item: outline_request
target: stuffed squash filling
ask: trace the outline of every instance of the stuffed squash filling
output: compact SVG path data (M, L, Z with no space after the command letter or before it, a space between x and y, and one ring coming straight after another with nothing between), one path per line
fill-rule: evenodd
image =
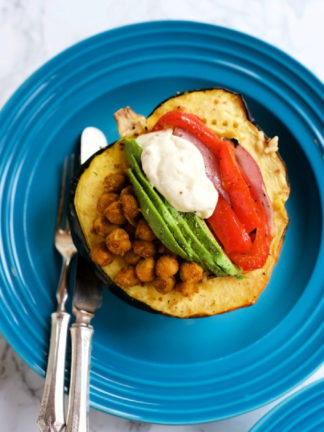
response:
M93 232L103 239L91 248L91 257L94 262L103 267L112 263L117 256L123 257L126 265L116 274L114 280L118 285L126 288L142 283L151 283L155 289L161 293L166 293L176 288L184 295L189 295L198 290L198 283L207 275L202 266L197 263L185 261L166 247L164 243L157 237L144 218L134 191L135 187L128 183L127 175L109 174L104 180L104 191L97 201L98 215L93 222ZM163 228L156 227L155 231L161 232Z
M92 260L100 269L104 280L111 280L130 297L166 314L182 317L212 315L254 303L268 281L279 254L288 219L284 206L289 193L285 169L277 153L278 138L268 139L249 119L241 96L219 89L188 93L172 98L162 104L146 119L128 108L119 110L115 115L121 137L114 145L96 154L77 182L73 204L80 233Z

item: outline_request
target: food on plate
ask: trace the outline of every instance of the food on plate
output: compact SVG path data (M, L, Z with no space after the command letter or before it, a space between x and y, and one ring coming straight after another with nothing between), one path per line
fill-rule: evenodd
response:
M99 151L83 166L80 174L73 183L70 217L80 250L89 254L97 273L107 285L120 296L133 304L172 316L184 318L215 315L254 304L267 284L279 256L288 222L285 205L289 192L285 166L278 153L278 137L270 139L252 121L242 96L223 89L207 89L179 94L163 102L146 118L135 113L128 107L119 110L115 115L121 138L108 148Z

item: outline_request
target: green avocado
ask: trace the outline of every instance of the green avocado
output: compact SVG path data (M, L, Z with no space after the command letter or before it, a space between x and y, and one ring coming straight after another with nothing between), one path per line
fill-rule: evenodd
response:
M193 230L187 222L185 216L184 218L185 213L179 212L175 209L165 200L164 201L166 206L169 210L174 219L184 234L185 234L186 238L190 240L191 244L196 256L195 261L202 264L204 268L208 269L218 276L225 276L227 273L223 271L216 261L215 256L208 252L206 246L200 239L197 230ZM192 214L195 218L195 215L191 213Z
M132 184L141 209L143 216L148 222L151 228L154 233L162 242L168 249L185 259L187 259L187 254L175 240L171 232L166 224L160 214L154 206L148 196L131 168L129 168L127 173Z
M210 254L212 254L219 267L220 267L224 275L236 276L237 278L241 278L242 274L234 264L230 260L217 242L204 221L202 220L196 215L192 213L184 213L183 216L186 220L190 228L190 229L194 231L199 241L203 244Z
M131 167L128 172L141 208L144 217L147 221L155 234L170 250L188 261L194 261L200 264L204 268L209 270L217 276L233 275L240 278L241 273L228 258L212 235L204 222L196 215L192 213L185 213L179 212L175 209L154 189L145 176L141 168L141 154L142 150L135 140L125 140L125 152L126 158Z

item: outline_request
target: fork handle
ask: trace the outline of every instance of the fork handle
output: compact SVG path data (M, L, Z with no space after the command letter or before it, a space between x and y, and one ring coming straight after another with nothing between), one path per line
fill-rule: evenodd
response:
M68 410L66 426L66 432L88 432L89 428L88 414L89 410L89 376L90 364L91 344L93 332L93 328L91 325L83 323L74 323L70 329L71 333L72 351L70 384Z
M63 312L56 312L51 314L51 328L50 345L47 368L45 382L40 410L37 422L41 432L61 432L65 424L64 409L64 380L65 360L67 336L68 326L70 318L70 314Z

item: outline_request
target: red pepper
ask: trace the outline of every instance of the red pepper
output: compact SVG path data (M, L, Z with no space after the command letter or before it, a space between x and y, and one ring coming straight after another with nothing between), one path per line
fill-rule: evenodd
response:
M230 197L231 205L220 195L214 214L206 221L222 245L225 251L233 262L240 266L244 270L253 270L263 266L269 254L271 242L271 234L268 219L263 207L259 200L251 196L247 183L244 179L238 166L233 152L234 146L228 141L220 140L204 123L200 118L193 114L175 110L167 113L158 120L152 130L155 131L164 129L168 127L184 129L198 139L218 157L223 185ZM255 230L253 234L253 244L248 232Z
M193 114L180 111L181 110L173 110L175 111L170 111L163 115L157 122L151 131L156 131L171 127L173 128L178 127L185 130L195 137L201 141L204 145L215 153L217 152L222 142L204 123L199 117Z
M168 127L178 127L185 130L198 139L218 157L220 166L222 173L223 187L228 192L232 206L238 217L248 232L252 231L256 228L258 219L255 209L254 203L247 185L243 178L234 156L235 147L230 141L222 141L208 128L200 118L193 114L184 112L179 110L175 110L166 113L159 119L153 128L153 132Z
M263 267L268 257L270 252L270 248L272 239L270 227L268 221L267 216L262 205L260 201L257 201L256 204L258 213L260 220L259 224L256 230L255 236L251 250L247 253L243 254L233 252L229 254L230 259L244 270L248 271L257 269Z
M219 240L221 242L226 253L230 254L231 253L243 254L248 252L252 246L252 240L228 202L220 195L214 212L211 217L207 219L208 226L210 227L214 234Z
M228 141L222 141L222 144L218 152L220 169L223 188L227 191L233 208L240 221L241 221L248 233L252 232L257 227L259 219L256 211L254 198L253 199L248 186L241 173L241 171L235 159L235 148L232 142Z

